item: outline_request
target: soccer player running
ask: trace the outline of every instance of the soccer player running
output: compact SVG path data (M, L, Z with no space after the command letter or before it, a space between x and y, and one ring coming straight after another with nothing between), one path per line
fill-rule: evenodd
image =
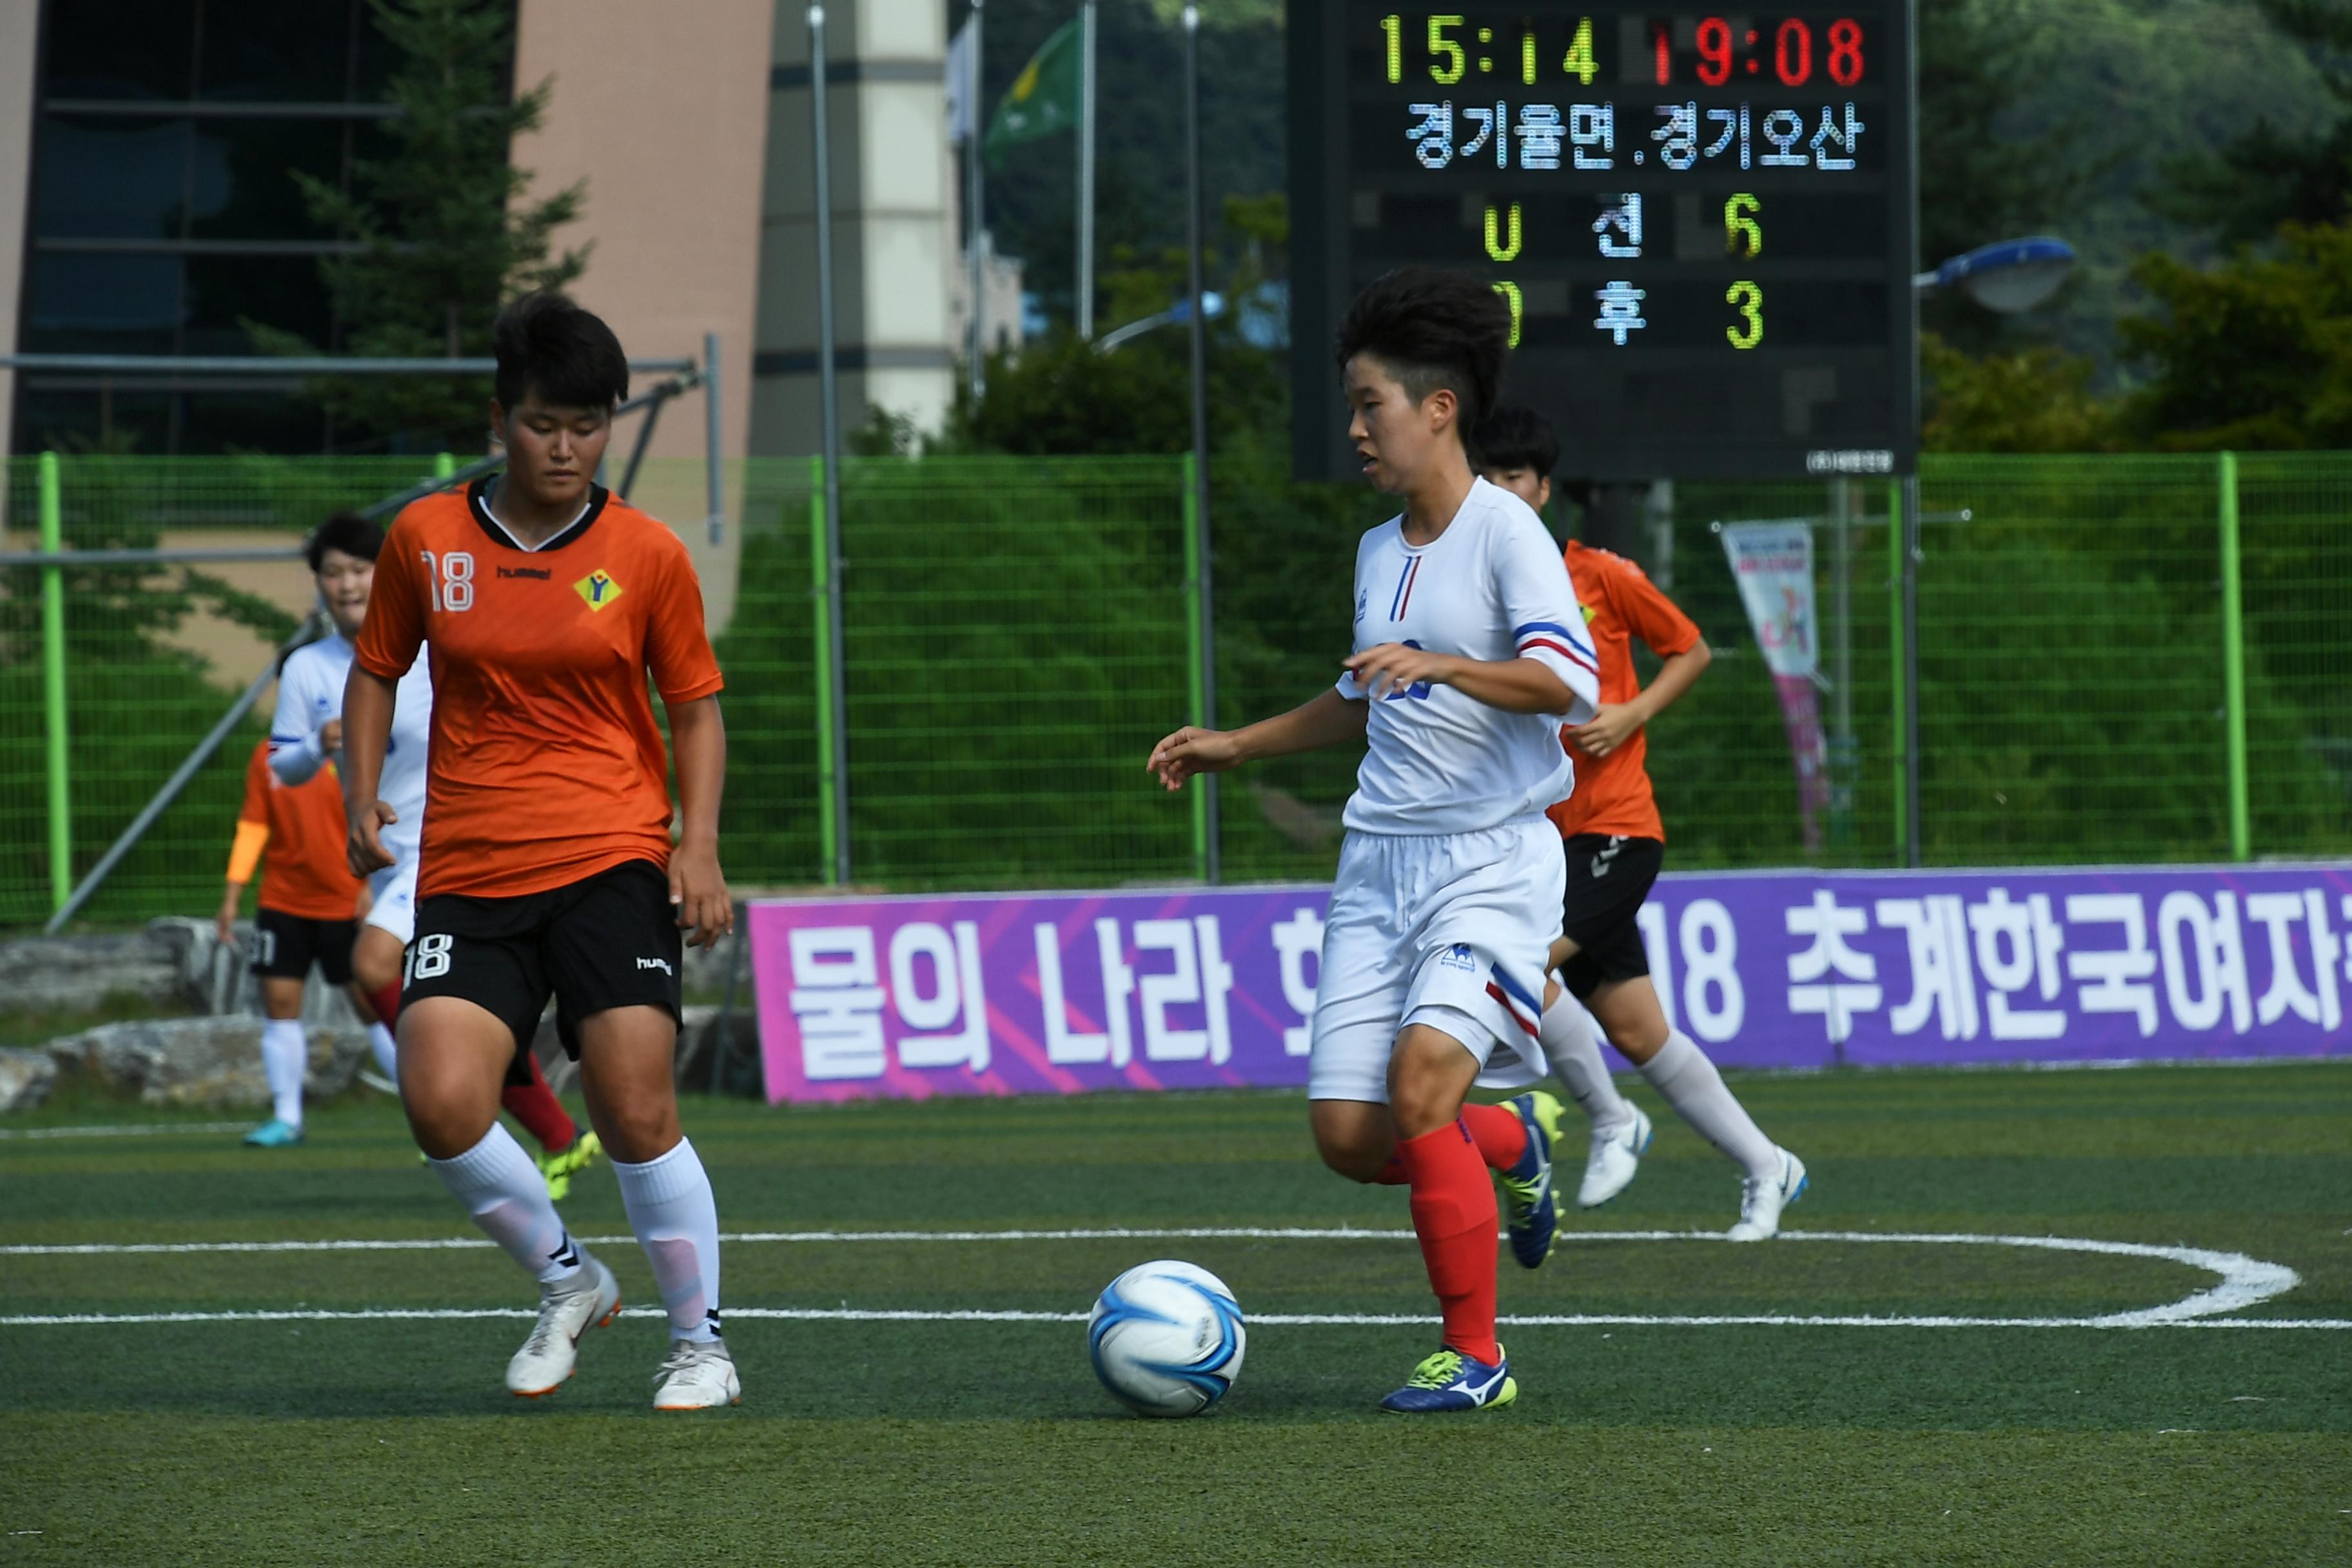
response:
M1443 1343L1381 1406L1404 1413L1468 1410L1510 1403L1517 1390L1496 1332L1496 1206L1489 1169L1504 1175L1515 1258L1533 1268L1549 1253L1556 1226L1545 1108L1534 1095L1497 1107L1464 1102L1489 1062L1507 1083L1506 1058L1540 1072L1537 1037L1547 946L1557 927L1563 871L1545 808L1568 795L1574 776L1558 727L1592 714L1597 677L1567 576L1538 519L1521 500L1473 474L1464 434L1495 399L1509 342L1509 311L1486 282L1461 274L1412 268L1385 275L1358 296L1338 334L1337 353L1352 414L1349 434L1373 486L1405 501L1403 513L1362 536L1355 566L1353 651L1336 687L1287 713L1230 732L1183 728L1159 742L1148 764L1171 791L1194 774L1314 749L1367 741L1327 922L1310 1047L1310 1121L1320 1155L1332 1170L1359 1181L1409 1185L1411 1216L1444 1318Z
M281 783L269 769L269 742L257 742L247 766L244 795L215 926L222 942L228 942L246 886L261 865L252 970L258 977L264 1013L261 1054L273 1104L273 1116L242 1138L249 1147L287 1147L303 1142L303 1091L309 1055L301 1017L305 980L314 963L331 984L350 986L352 977L350 963L355 922L366 889L346 864L341 795L331 772L298 786Z
M508 457L505 475L411 504L390 530L342 703L351 863L370 874L394 862L382 837L402 816L378 794L404 674L428 643L435 692L415 937L408 951L398 1028L403 1101L418 1143L455 1197L542 1290L538 1322L506 1370L510 1392L548 1394L573 1373L579 1338L617 1315L620 1293L611 1270L568 1235L530 1162L497 1120L499 1087L551 994L563 1047L579 1060L587 1104L667 1310L672 1348L656 1373L656 1408L687 1410L736 1402L741 1385L720 1332L718 1223L710 1181L679 1124L672 1075L679 1014L682 929L706 947L731 930L731 907L716 853L726 742L698 584L686 548L671 531L592 482L627 383L627 359L606 323L561 296L539 292L509 305L493 330L497 370L490 419ZM661 692L676 752L680 836L673 848L667 760L647 695L647 673Z
M433 691L428 660L419 659L401 679L378 791L398 816L380 836L394 862L368 879L372 900L349 955L349 970L379 1021L369 1034L379 1069L397 1085L395 1037L404 951L414 931L418 853L424 813ZM310 778L341 749L342 700L383 536L376 523L348 512L331 515L313 534L306 550L333 634L293 651L282 668L272 731L270 765L279 779L296 784ZM567 1196L572 1181L600 1152L595 1133L583 1134L549 1085L533 1055L519 1051L501 1092L501 1103L542 1145L538 1165L553 1200ZM338 858L347 853L337 833Z
M1781 1210L1806 1190L1806 1166L1763 1134L1689 1035L1669 1026L1653 984L1636 916L1663 865L1664 832L1646 768L1645 724L1690 689L1712 657L1697 628L1633 562L1571 540L1565 548L1565 561L1599 658L1601 701L1596 713L1561 731L1577 762L1577 790L1548 813L1565 846L1566 880L1563 933L1553 942L1549 964L1565 984L1547 980L1540 1040L1552 1069L1592 1122L1588 1163L1577 1200L1587 1209L1606 1203L1630 1184L1653 1133L1648 1117L1619 1094L1600 1055L1591 1018L1676 1112L1743 1170L1741 1215L1727 1236L1738 1242L1767 1239L1778 1232ZM1560 447L1549 424L1528 409L1503 406L1490 414L1475 433L1483 477L1538 510L1548 502ZM1636 636L1664 660L1656 680L1642 689L1630 651Z

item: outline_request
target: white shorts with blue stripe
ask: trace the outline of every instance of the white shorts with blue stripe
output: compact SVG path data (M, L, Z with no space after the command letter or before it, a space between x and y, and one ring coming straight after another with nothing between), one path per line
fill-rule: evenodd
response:
M1482 1066L1481 1086L1511 1089L1534 1082L1548 1071L1537 1037L1547 951L1560 931L1565 874L1559 833L1543 816L1532 816L1485 830L1439 836L1389 836L1350 832L1344 841L1324 936L1310 1047L1309 1099L1387 1103L1387 1068L1395 1039L1405 1024L1426 1024L1459 1040Z

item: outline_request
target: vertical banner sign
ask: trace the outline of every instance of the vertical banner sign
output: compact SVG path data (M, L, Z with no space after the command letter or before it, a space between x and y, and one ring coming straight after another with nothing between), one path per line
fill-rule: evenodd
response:
M1724 524L1720 531L1735 581L1777 689L1796 773L1804 849L1809 856L1819 853L1829 794L1825 740L1819 711L1816 687L1819 645L1811 523L1796 521Z
M1775 1068L2352 1055L2352 867L2339 866L1670 874L1659 879L1638 921L1664 1012L1727 1068ZM749 921L768 1095L772 1101L1305 1085L1328 889L1292 888L753 901Z

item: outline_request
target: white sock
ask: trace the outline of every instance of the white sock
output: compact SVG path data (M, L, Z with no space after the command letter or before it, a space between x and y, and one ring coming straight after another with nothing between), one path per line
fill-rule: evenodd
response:
M1633 1120L1633 1110L1617 1090L1602 1058L1590 1016L1575 998L1563 990L1540 1016L1538 1038L1551 1068L1574 1100L1592 1122L1596 1131L1605 1135Z
M1713 1063L1685 1034L1675 1029L1654 1058L1639 1067L1642 1073L1685 1121L1755 1179L1768 1179L1778 1175L1780 1164L1778 1147L1764 1135L1727 1087Z
M706 1171L688 1141L683 1138L670 1152L644 1163L613 1163L628 1219L648 1259L669 1316L672 1339L708 1342L719 1338L719 1263L715 1199Z
M557 1284L584 1268L582 1252L572 1241L549 1198L543 1177L504 1125L496 1122L476 1146L452 1160L434 1160L430 1163L450 1191L467 1207L478 1226L542 1285Z
M397 1062L395 1039L391 1029L379 1021L369 1026L369 1040L378 1069L383 1077L397 1083Z
M266 1078L271 1091L275 1118L299 1129L303 1122L303 1089L307 1065L307 1038L299 1019L265 1020L260 1043Z

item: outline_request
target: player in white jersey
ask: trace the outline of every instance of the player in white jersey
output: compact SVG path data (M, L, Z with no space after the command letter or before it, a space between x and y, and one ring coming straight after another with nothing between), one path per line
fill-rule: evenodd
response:
M279 671L276 709L271 726L269 766L282 783L291 785L306 783L340 751L341 691L354 654L352 641L363 618L383 533L375 524L349 512L331 516L307 541L304 552L333 632L289 654ZM350 959L353 980L372 1002L398 973L403 950L413 929L415 846L412 827L404 882L399 865L369 879L370 906ZM370 1026L371 1044L380 1069L387 1079L396 1079L396 1058L389 1015L378 1007L380 1020ZM425 737L421 730L410 745L415 756L414 798L397 797L422 816ZM429 683L422 689L420 701L429 706Z
M1288 713L1233 731L1181 729L1156 746L1149 764L1166 787L1250 761L1365 740L1326 930L1310 1047L1310 1119L1320 1155L1333 1170L1357 1180L1410 1186L1412 1222L1444 1317L1444 1342L1381 1406L1399 1413L1469 1410L1508 1403L1517 1392L1496 1334L1496 1205L1490 1169L1504 1177L1515 1257L1531 1268L1548 1255L1556 1227L1545 1096L1523 1095L1505 1107L1465 1103L1473 1084L1526 1085L1546 1071L1537 1033L1548 946L1559 929L1563 873L1558 837L1542 813L1570 792L1573 768L1558 740L1559 724L1590 719L1598 695L1596 665L1563 563L1538 518L1520 500L1473 475L1464 434L1496 397L1508 342L1509 310L1486 282L1465 275L1411 268L1381 277L1357 298L1339 331L1337 352L1353 416L1349 432L1374 487L1405 500L1405 512L1363 536L1356 559L1353 651L1336 687Z
M379 1016L369 1037L380 1068L387 1079L397 1080L396 1047L390 1026L396 1017L404 951L414 934L419 849L425 803L432 696L428 660L420 658L402 679L377 795L398 813L398 821L382 827L382 842L394 862L369 878L372 900L350 958L352 975ZM316 530L305 549L335 633L290 653L281 668L271 734L271 769L288 784L302 784L340 751L343 694L383 537L377 524L351 513L337 513ZM549 1087L528 1047L520 1053L501 1102L543 1145L539 1165L555 1199L567 1195L572 1176L591 1163L602 1147L592 1131L583 1135Z

